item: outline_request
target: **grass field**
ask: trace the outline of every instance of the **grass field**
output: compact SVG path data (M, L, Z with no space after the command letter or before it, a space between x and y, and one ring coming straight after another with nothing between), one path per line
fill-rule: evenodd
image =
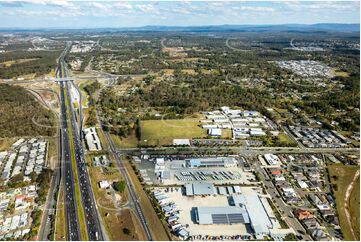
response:
M346 72L335 69L333 69L332 72L333 75L343 77L347 77L350 75Z
M29 62L40 59L38 58L23 58L25 59L20 59L8 61L2 62L1 61L0 65L4 65L6 67L10 67L15 64L20 64Z
M358 178L356 182L356 184L351 194L349 202L350 214L353 215L359 215L360 213L360 178ZM358 216L352 216L351 220L352 226L356 236L357 236L356 240L359 241L360 239L360 217Z
M138 143L138 141L135 136L136 135L131 135L125 138L122 138L116 135L110 134L110 136L114 144L117 148L130 148L137 147Z
M150 229L152 235L152 239L155 241L169 241L170 239L162 224L157 215L151 203L141 185L132 168L131 167L129 162L128 161L125 165L125 166L129 174L136 193L138 195L140 204L142 208L145 218Z
M57 204L57 208L55 226L55 235L54 237L55 241L65 241L66 239L65 217L64 210L64 203L63 190L63 186L60 186L58 199Z
M16 140L15 138L1 138L0 141L0 151L3 151L8 149Z
M232 138L232 133L231 129L222 129L222 134L221 138Z
M206 137L206 131L199 127L199 119L181 119L179 120L149 120L141 121L141 126L142 142L146 143L150 145L167 145L171 144L174 138L187 138L189 139L195 137Z
M281 143L282 142L289 144L295 144L295 143L288 135L284 133L280 133L278 136L278 137Z
M330 179L331 186L336 200L336 205L339 218L340 224L343 234L345 240L359 240L353 237L350 226L347 219L345 212L345 207L344 200L347 188L352 181L354 176L356 172L359 168L358 166L348 166L341 164L329 164L328 168ZM359 211L360 200L359 193L359 181L356 188L355 186L355 191L351 193L349 204L350 212L355 211ZM354 217L352 222L359 221L359 213L349 213ZM352 227L357 227L360 225L352 223Z

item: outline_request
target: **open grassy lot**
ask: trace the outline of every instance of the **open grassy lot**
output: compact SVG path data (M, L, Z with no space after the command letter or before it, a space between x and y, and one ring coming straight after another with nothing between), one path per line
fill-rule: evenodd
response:
M327 168L329 172L331 186L334 196L336 200L336 205L339 218L340 224L343 234L345 240L359 240L353 237L351 230L351 227L357 227L360 225L354 223L359 220L360 213L354 211L359 211L360 202L359 191L359 181L356 185L353 192L351 194L348 204L351 216L353 219L351 220L352 224L351 226L347 220L344 207L348 205L344 203L344 200L347 188L352 181L356 172L360 168L357 166L348 166L341 164L329 164Z
M57 145L58 139L54 137L52 137L48 139L49 143L48 154L49 161L49 165L50 169L54 170L58 164L58 143Z
M108 149L108 144L104 135L101 129L102 128L96 127L96 131L101 143L102 149L104 150Z
M343 77L347 77L350 75L346 72L335 69L334 69L331 71L333 75Z
M352 227L356 236L356 240L359 241L360 239L360 217L358 216L356 216L360 214L360 178L358 178L355 184L355 186L353 190L352 191L349 202L350 214L353 215L351 218Z
M292 138L290 137L286 134L284 133L280 133L278 136L278 137L280 141L280 142L288 144L293 145L295 144L294 140L290 139Z
M65 217L64 210L64 203L63 190L63 186L60 186L58 199L57 204L57 208L55 224L55 231L54 240L57 241L65 241L66 239Z
M32 61L40 59L38 58L23 58L25 59L20 59L7 61L3 62L0 63L0 66L3 65L6 67L9 67L15 64L19 64L26 63Z
M131 211L132 210L126 209L124 209L117 213L109 213L107 217L105 217L105 221L107 224L109 231L112 231L110 235L110 239L112 240L125 241L129 241L133 240L138 241L146 240L146 239L143 234L140 226L135 226L136 222L135 223L136 220L134 216Z
M111 191L107 189L99 189L98 182L102 180L106 180L109 182L123 180L117 169L113 168L109 168L106 173L102 172L102 167L95 167L89 166L89 173L92 187L100 216L110 240L126 241L133 240L146 240L142 230L130 210L120 207L127 203L127 193L126 191L120 194L116 192L113 198ZM86 158L89 163L90 157L88 155Z
M167 145L171 144L174 138L183 138L204 137L206 136L206 131L199 127L199 119L181 119L179 120L149 120L141 121L141 128L142 142L146 143L150 145Z
M117 148L130 148L137 147L138 143L138 141L135 135L129 135L128 137L124 138L121 137L116 135L111 134L110 136L114 144Z
M8 149L16 140L15 138L1 138L0 141L0 151L3 151Z
M170 239L162 224L157 215L147 195L143 189L142 186L134 172L129 162L125 162L125 166L129 174L136 193L138 195L140 203L146 220L151 232L153 240L156 241L169 241Z

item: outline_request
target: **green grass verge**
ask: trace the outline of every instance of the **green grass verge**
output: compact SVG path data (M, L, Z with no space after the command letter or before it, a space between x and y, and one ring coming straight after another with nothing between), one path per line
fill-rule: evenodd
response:
M101 143L101 146L103 150L107 150L108 148L108 144L104 135L101 129L102 128L96 127L96 131Z
M170 239L167 233L157 215L147 195L137 177L129 162L130 161L123 161L131 180L134 187L136 193L139 199L139 202L142 208L143 213L148 225L154 241L169 241Z
M345 240L359 240L353 237L351 230L351 226L352 226L354 228L359 226L359 224L354 224L353 222L359 221L360 214L358 212L350 213L352 218L352 223L350 227L350 225L347 219L345 212L345 207L344 200L347 188L352 181L356 172L360 168L357 166L351 166L340 164L330 164L327 166L329 174L331 186L336 202L336 206L339 218L340 224L343 234ZM360 199L359 194L359 183L357 183L354 190L358 190L358 192L355 191L351 193L349 204L350 212L359 210Z
M65 218L64 203L63 190L63 186L61 185L59 189L59 194L57 204L56 220L55 221L56 225L55 226L54 239L57 241L65 241L66 239L66 231Z

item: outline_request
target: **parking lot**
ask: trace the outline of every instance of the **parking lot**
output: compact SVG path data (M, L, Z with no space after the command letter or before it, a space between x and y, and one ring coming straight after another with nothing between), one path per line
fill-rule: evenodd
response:
M255 184L256 180L254 174L250 171L246 171L241 167L238 166L234 167L214 167L208 168L204 167L198 168L190 168L185 166L185 160L179 160L165 161L165 166L164 170L167 175L160 179L155 174L155 166L152 160L142 160L137 166L145 182L152 184L177 185L182 185L186 183L195 181L202 182L211 182L215 184L222 184L226 183L235 184L242 184L246 185Z

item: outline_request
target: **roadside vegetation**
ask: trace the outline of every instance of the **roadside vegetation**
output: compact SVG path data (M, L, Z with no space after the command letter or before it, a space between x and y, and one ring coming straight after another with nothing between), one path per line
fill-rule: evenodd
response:
M170 239L164 227L158 217L148 197L146 192L144 191L143 187L130 163L129 160L125 162L125 166L130 176L135 192L139 198L139 201L142 208L146 220L152 234L153 240L164 241L169 241Z
M346 202L344 201L346 193L348 187L352 181L356 173L360 166L353 166L338 164L329 164L327 167L329 174L332 191L336 201L336 206L343 235L345 240L359 240L359 238L353 236L351 229L355 229L354 231L355 235L359 230L359 223L360 219L359 208L360 204L359 189L359 179L351 193L349 201ZM352 217L351 222L351 226L345 213L345 209L348 209Z
M55 120L53 113L45 108L35 100L33 96L27 92L24 88L5 84L0 84L0 137L30 136L53 136L57 130L54 128Z
M64 194L63 185L61 185L59 189L59 193L56 207L57 207L56 213L55 224L54 239L57 241L65 241L66 239L66 225L65 220L64 201Z

